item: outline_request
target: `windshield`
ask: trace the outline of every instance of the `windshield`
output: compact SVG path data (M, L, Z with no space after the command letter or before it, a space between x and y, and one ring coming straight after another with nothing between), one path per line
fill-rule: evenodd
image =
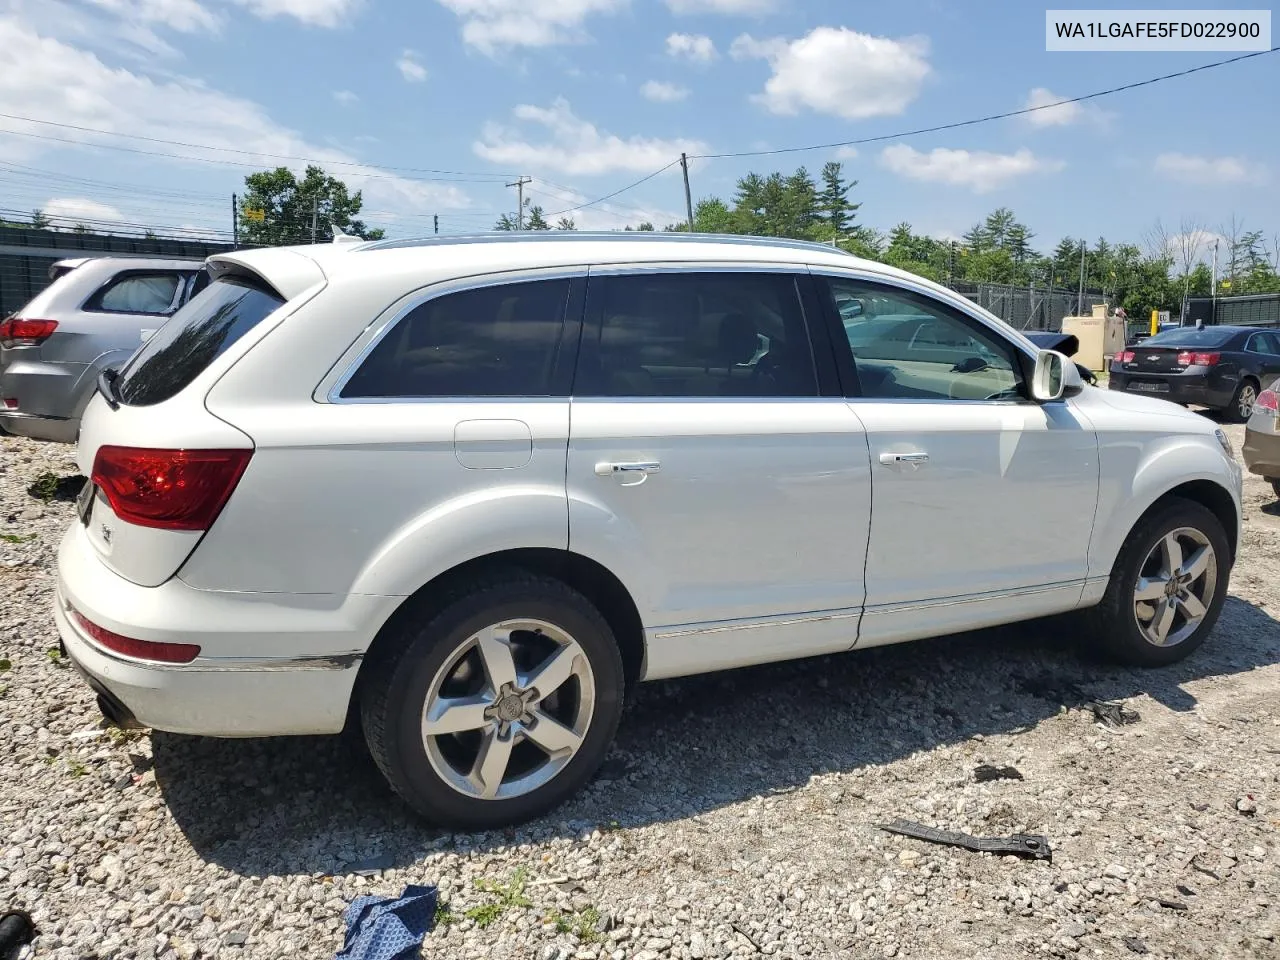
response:
M1175 328L1163 331L1144 340L1141 346L1202 347L1219 347L1224 345L1235 336L1236 330L1208 327L1202 329L1190 328Z
M148 406L173 398L240 338L283 304L284 300L264 286L242 278L223 278L215 281L180 310L145 343L122 371L115 386L121 403L133 406Z

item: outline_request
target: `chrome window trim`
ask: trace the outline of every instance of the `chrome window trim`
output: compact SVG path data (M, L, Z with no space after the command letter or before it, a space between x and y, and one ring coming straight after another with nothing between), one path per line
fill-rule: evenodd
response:
M366 325L335 363L313 392L315 401L339 405L429 403L456 402L509 402L526 400L564 402L567 398L543 395L494 397L488 396L459 396L342 398L341 392L373 350L407 315L425 303L452 294L510 284L550 280L586 278L588 269L587 265L578 265L505 271L443 280L410 291Z

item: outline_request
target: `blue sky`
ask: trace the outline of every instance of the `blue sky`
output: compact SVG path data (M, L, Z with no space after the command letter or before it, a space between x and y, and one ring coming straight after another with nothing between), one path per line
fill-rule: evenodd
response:
M398 236L428 232L437 213L443 232L485 229L516 201L505 179L518 174L535 178L528 193L549 212L570 211L580 227L617 228L649 218L661 225L682 217L683 195L677 167L604 204L577 206L631 183L680 155L754 150L877 136L1071 97L1224 58L1214 53L1046 53L1043 6L1021 2L706 0L114 0L0 0L0 112L64 126L0 118L0 217L37 206L66 217L229 232L230 198L248 171L279 162L266 155L313 158L365 191L367 220ZM1010 206L1047 248L1065 235L1140 241L1158 217L1172 233L1185 222L1215 232L1234 214L1247 227L1280 232L1279 55L1271 55L1080 105L963 129L833 151L692 162L693 196L730 195L740 175L843 159L866 224L884 229L904 220L935 236L958 235L996 206Z

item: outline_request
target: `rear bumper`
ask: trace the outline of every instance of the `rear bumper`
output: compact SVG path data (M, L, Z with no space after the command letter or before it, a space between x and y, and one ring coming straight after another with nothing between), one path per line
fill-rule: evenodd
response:
M1184 404L1193 404L1223 409L1233 400L1236 384L1234 380L1228 381L1205 374L1197 375L1146 373L1118 370L1113 367L1109 374L1108 389L1137 393Z
M338 733L344 726L359 664L371 639L398 602L398 598L229 593L196 590L176 578L155 588L141 587L114 574L99 561L80 524L74 523L64 537L59 552L54 617L69 658L111 710L146 727L177 733L229 737ZM142 640L199 644L202 652L192 663L179 665L137 660L106 649L86 635L72 615L73 608L92 622L120 634Z
M68 419L45 417L22 413L0 413L0 427L10 434L40 440L68 443L76 443L80 423L79 419Z
M75 442L79 424L75 408L76 399L80 394L80 383L88 368L86 364L66 364L19 358L11 360L0 373L0 426L13 435L62 442ZM4 401L16 401L18 406L12 407Z
M1280 478L1280 434L1268 434L1252 430L1246 430L1242 453L1246 468L1252 473L1271 479Z

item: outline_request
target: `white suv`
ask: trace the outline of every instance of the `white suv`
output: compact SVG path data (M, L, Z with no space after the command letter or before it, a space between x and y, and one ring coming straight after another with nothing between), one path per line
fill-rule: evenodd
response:
M604 758L632 683L849 650L1081 610L1111 653L1135 665L1167 665L1197 648L1221 611L1240 528L1240 474L1224 434L1206 419L1163 401L1081 386L1074 364L1031 343L974 304L935 284L816 244L693 235L562 234L321 245L214 255L211 285L159 330L114 379L106 375L83 420L78 459L91 480L60 549L56 620L67 650L114 720L216 737L337 733L355 710L375 759L397 792L433 821L479 829L540 814L580 788Z

